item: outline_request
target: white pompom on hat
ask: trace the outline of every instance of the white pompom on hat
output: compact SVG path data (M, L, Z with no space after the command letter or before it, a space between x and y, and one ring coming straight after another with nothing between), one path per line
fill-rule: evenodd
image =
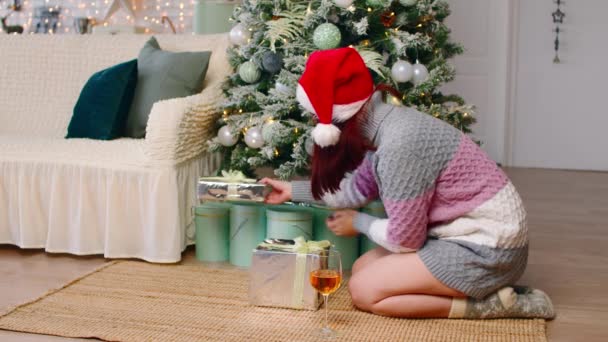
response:
M312 135L314 142L321 147L333 146L339 141L341 132L334 122L343 122L355 115L372 95L374 86L372 77L362 58L354 48L338 48L340 49L322 50L312 53L307 62L305 70L298 83L296 94L297 99L304 108L317 116L319 122L313 130Z

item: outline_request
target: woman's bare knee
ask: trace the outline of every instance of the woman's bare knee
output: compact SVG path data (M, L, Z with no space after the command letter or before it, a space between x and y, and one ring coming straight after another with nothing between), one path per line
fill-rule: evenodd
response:
M351 296L352 302L354 306L361 310L371 312L373 306L377 300L372 292L369 282L370 281L359 276L353 275L349 281L348 286L349 291Z
M351 271L353 275L358 272L364 268L380 258L392 253L381 247L378 247L374 249L367 252L357 259L353 265Z

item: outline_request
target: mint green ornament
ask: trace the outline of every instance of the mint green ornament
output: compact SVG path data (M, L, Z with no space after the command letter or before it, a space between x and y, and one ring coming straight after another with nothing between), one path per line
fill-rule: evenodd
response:
M253 83L257 82L260 78L261 76L261 72L258 68L253 62L249 61L247 61L239 66L238 71L240 78L245 82L249 83Z
M399 1L403 6L407 7L415 5L418 1L419 0L399 0Z
M366 4L370 7L374 8L378 8L383 7L386 3L386 1L384 0L366 0Z
M334 24L328 23L324 23L316 28L313 34L313 42L316 47L322 50L337 48L340 44L341 40L341 34L339 29Z

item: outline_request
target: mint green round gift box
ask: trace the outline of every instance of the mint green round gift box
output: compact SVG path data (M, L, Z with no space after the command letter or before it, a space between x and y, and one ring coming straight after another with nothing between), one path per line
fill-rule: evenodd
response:
M304 237L307 241L313 239L313 216L311 212L307 211L289 208L273 208L266 211L267 226L266 235L267 238L283 239L294 239L298 237Z
M229 256L229 225L230 207L211 204L203 204L195 207L196 244L196 258L201 261L214 262L227 261Z
M361 209L362 212L367 214L373 216L380 218L387 218L386 212L382 202L380 201L373 201ZM369 251L379 246L366 236L362 234L360 242L360 255L362 255Z
M334 212L332 210L320 208L314 208L314 240L318 241L323 240L329 240L334 248L339 251L341 255L342 265L343 269L348 270L352 269L352 266L358 257L359 255L359 241L358 237L339 237L333 234L326 225L326 218Z
M265 208L259 205L236 204L232 206L230 216L230 236L229 259L230 263L236 266L246 267L250 267L253 250L264 240L266 231Z

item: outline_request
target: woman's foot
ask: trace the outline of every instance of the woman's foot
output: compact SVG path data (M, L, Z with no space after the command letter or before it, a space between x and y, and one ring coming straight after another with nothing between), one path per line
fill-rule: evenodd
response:
M481 319L490 318L533 318L554 319L555 313L551 300L543 291L523 286L514 286L512 287L506 287L482 299L476 299L470 298L464 299L454 298L450 312L449 318Z

